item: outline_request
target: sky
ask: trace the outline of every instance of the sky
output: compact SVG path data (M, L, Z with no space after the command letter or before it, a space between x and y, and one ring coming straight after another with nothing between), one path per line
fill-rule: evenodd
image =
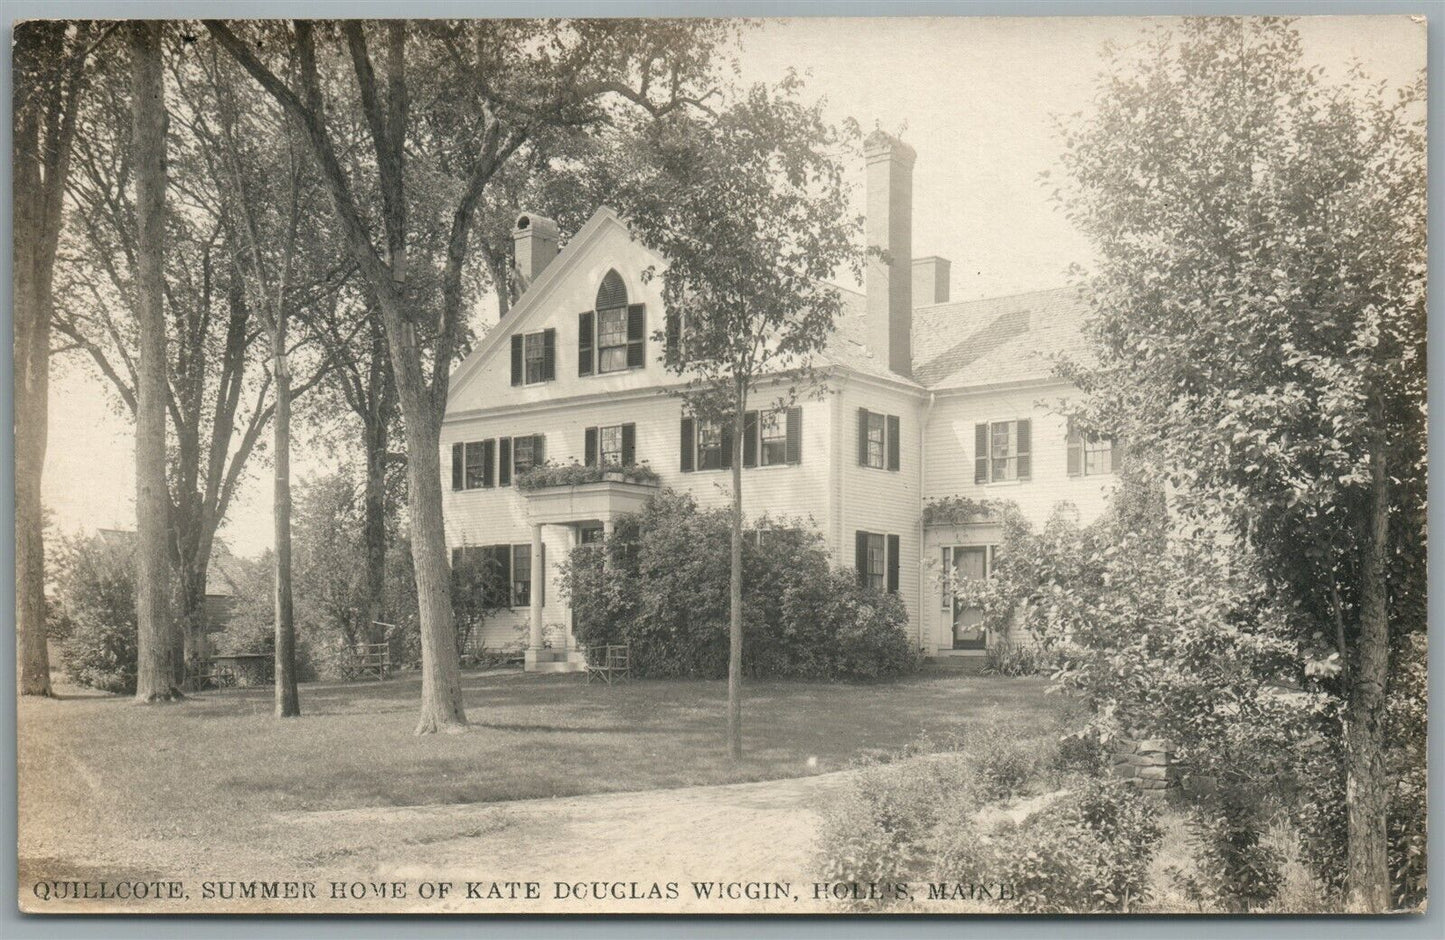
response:
M1040 173L1058 170L1060 148L1050 117L1088 111L1103 42L1133 42L1146 23L1140 18L958 18L931 18L770 20L744 34L739 60L742 81L776 82L792 67L805 77L808 96L825 99L831 121L856 120L866 132L877 126L908 141L918 153L914 174L914 251L917 256L938 255L952 260L952 299L970 299L1063 285L1070 265L1090 263L1090 247L1049 200ZM51 384L50 435L42 495L62 532L134 527L133 425L115 407L104 381L76 365L58 365ZM1356 57L1369 74L1397 85L1405 84L1425 62L1424 25L1398 17L1314 17L1299 22L1307 58L1338 78ZM249 473L220 533L234 552L253 556L272 544L269 467L253 456ZM293 468L299 478L336 469L335 451L298 440ZM858 157L852 178L861 213L863 161ZM493 307L485 300L478 307L479 328Z

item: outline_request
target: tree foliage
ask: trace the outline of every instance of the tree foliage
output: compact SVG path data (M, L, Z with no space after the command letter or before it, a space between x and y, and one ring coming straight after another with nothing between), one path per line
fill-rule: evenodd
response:
M1333 655L1334 678L1324 684L1344 706L1321 730L1344 739L1341 773L1347 777L1349 904L1358 911L1388 908L1386 843L1385 703L1402 645L1425 625L1425 144L1423 78L1403 90L1368 84L1358 72L1337 84L1304 63L1300 34L1284 19L1194 19L1150 33L1137 47L1112 50L1091 116L1063 127L1065 180L1057 193L1069 216L1094 242L1100 260L1089 278L1097 361L1066 370L1091 394L1090 424L1125 437L1173 486L1171 505L1187 517L1216 518L1255 556L1266 590L1286 607L1294 641L1319 660Z

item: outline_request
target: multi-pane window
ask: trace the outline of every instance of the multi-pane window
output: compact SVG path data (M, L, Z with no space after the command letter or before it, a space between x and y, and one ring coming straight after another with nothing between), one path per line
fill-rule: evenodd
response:
M977 424L975 439L975 483L993 483L1029 479L1031 475L1031 422L1026 419Z
M513 464L515 472L519 474L537 465L538 438L534 436L514 437L513 444Z
M465 465L464 488L469 489L491 486L490 459L492 441L479 441L465 443Z
M781 410L758 412L760 455L760 463L764 466L778 465L787 463L787 445L786 412Z
M531 580L531 544L516 544L512 546L511 583L511 607L530 606Z
M723 429L721 423L716 421L698 421L697 426L697 470L711 470L720 469L724 466Z
M621 466L623 462L623 434L621 425L599 427L598 433L600 465L605 466Z
M1070 418L1067 433L1067 462L1069 476L1085 475L1089 476L1113 473L1117 468L1118 450L1110 437L1082 429Z
M858 461L860 466L897 471L901 465L901 447L900 420L898 416L879 413L860 408L858 414Z
M628 335L628 310L624 307L598 311L599 372L621 371L628 368L627 357Z
M886 546L885 535L874 533L867 536L866 559L866 582L868 586L881 592L885 590L886 578Z
M532 384L542 382L547 379L545 371L545 350L544 335L541 331L524 336L524 384Z
M883 414L870 412L867 417L867 466L882 469L885 465L885 418Z

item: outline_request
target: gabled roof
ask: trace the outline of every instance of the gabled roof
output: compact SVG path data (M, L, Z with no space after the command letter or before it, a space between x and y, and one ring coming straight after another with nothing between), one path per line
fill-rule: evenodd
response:
M598 239L609 226L619 226L626 232L627 225L613 209L604 205L599 207L526 290L501 322L485 334L473 350L453 372L449 384L448 402L454 400L460 390L501 344L529 319L531 314L541 306L553 287L562 280L591 243Z
M1063 355L1076 361L1088 361L1089 351L1082 329L1089 308L1081 289L1071 288L1034 291L979 300L924 306L914 310L912 329L914 379L931 389L957 388L1046 379L1055 374L1055 360Z

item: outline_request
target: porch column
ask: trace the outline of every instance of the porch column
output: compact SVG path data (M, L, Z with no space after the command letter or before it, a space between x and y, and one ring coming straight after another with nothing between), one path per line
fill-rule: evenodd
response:
M532 527L532 537L530 558L531 570L530 595L530 629L529 646L535 650L541 649L543 645L543 612L542 601L545 573L542 560L542 526L535 523Z

